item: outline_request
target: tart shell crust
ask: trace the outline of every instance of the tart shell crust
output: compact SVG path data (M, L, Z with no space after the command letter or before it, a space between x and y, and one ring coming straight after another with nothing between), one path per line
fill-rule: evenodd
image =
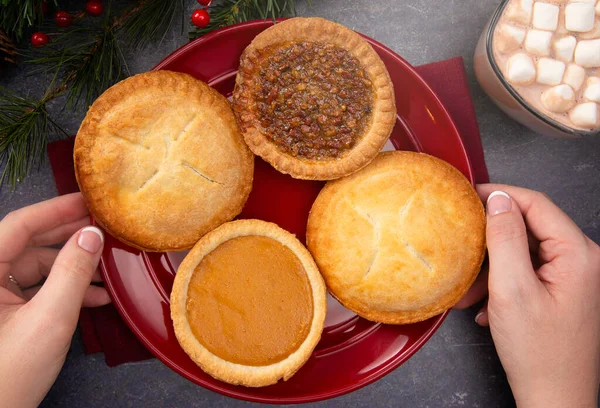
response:
M96 222L112 235L128 245L145 251L175 251L189 249L207 232L232 219L241 212L252 188L254 158L243 139L227 99L201 81L186 74L167 71L152 71L128 78L111 87L98 98L90 108L77 134L74 150L75 174L85 201ZM138 175L147 182L133 185ZM198 168L211 175L200 174Z
M448 163L426 154L396 151L382 153L366 168L348 177L328 183L317 198L310 212L307 230L307 244L325 280L330 293L346 307L368 320L390 324L407 324L425 320L441 313L455 305L466 293L478 275L485 255L485 237L486 219L482 203L474 188L460 172ZM439 213L423 213L423 211L439 211Z
M170 298L172 318L176 336L181 346L194 362L206 372L215 378L228 383L250 387L260 387L274 384L281 379L287 380L295 374L310 357L322 335L327 307L325 284L310 253L293 235L274 224L259 220L239 220L224 224L203 237L184 259L177 272ZM186 316L186 303L189 283L196 267L204 257L225 241L242 236L254 236L264 236L277 240L289 248L298 257L308 276L313 298L313 317L308 335L298 349L285 359L274 364L263 366L248 366L229 362L210 352L194 336Z
M298 179L319 180L331 180L350 174L367 165L383 147L390 135L396 121L396 111L393 85L384 63L370 45L357 33L339 24L320 18L293 18L276 24L259 34L245 50L242 55L234 92L233 107L247 144L254 153L268 162L279 171ZM347 51L358 60L369 76L373 85L374 97L371 123L358 143L341 158L322 160L311 160L294 157L282 152L272 143L267 138L258 125L258 119L249 107L253 102L252 90L259 79L253 69L262 62L259 53L262 48L290 41L302 41L323 42L333 44Z

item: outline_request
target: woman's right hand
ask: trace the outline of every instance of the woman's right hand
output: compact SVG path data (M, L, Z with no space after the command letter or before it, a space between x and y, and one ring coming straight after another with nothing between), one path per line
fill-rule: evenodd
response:
M509 186L488 184L477 186L482 200L487 201L487 242L489 254L489 275L483 274L456 308L465 308L483 299L489 290L487 305L481 310L476 319L481 326L489 324L494 342L518 406L523 407L596 407L600 377L600 248L585 235L568 216L541 193Z

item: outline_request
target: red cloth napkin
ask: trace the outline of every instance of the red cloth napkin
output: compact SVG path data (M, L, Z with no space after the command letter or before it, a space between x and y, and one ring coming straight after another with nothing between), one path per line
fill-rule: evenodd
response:
M462 58L457 57L451 59L421 66L416 69L435 91L450 113L458 128L472 163L477 183L484 183L489 181L478 127L468 86ZM152 358L151 354L137 339L120 317L113 304L94 309L83 309L80 318L80 326L86 354L104 352L107 365L114 366L119 364ZM74 139L55 141L49 145L48 152L58 192L61 195L79 191L74 175L72 154Z
M490 182L485 160L480 135L473 104L469 90L462 57L456 57L451 59L419 66L415 69L436 93L450 114L456 125L461 136L471 162L477 184Z

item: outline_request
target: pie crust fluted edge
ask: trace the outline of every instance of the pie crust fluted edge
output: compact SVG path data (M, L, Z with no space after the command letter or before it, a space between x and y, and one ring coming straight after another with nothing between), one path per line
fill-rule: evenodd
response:
M252 188L254 169L254 157L244 142L228 100L215 90L203 82L187 74L165 70L158 70L135 75L117 83L104 92L90 107L78 131L74 147L74 167L76 179L87 207L98 225L125 244L144 251L178 251L190 249L205 234L223 223L231 220L241 212ZM221 212L212 222L197 230L171 236L168 240L158 240L151 230L126 228L122 224L118 214L106 204L105 192L95 186L96 175L87 157L97 141L97 127L104 117L110 113L114 105L118 103L126 96L148 87L155 87L169 93L178 93L201 106L214 110L219 116L240 138L237 151L245 164L240 169L239 189L227 201ZM168 211L168 205L164 205L165 211Z
M278 23L259 34L245 50L242 55L234 92L233 107L246 142L253 152L268 162L279 171L298 179L317 180L329 180L348 175L362 168L372 161L388 140L396 121L396 110L393 84L384 63L371 46L356 32L342 25L320 18L294 18ZM254 101L251 92L253 82L257 80L257 75L253 70L257 63L258 53L260 49L287 41L319 41L333 44L349 52L352 56L356 57L363 68L368 73L373 85L374 97L371 123L366 132L355 146L341 158L320 161L296 158L280 151L255 125L258 121L253 112L246 107Z
M343 274L339 274L325 266L319 259L326 256L330 249L329 245L318 245L317 241L325 241L329 234L327 228L321 222L331 210L329 206L337 196L343 196L345 184L350 182L359 172L346 178L329 182L321 191L311 209L307 225L307 245L314 258L325 281L330 294L344 306L363 318L371 321L394 325L416 323L438 315L453 307L467 292L479 274L486 252L486 238L485 234L486 218L485 212L479 197L471 184L460 171L448 163L429 154L403 151L381 152L376 161L369 165L380 169L384 169L396 160L404 160L417 166L424 161L448 175L455 184L456 192L472 202L477 209L468 215L473 229L473 233L477 235L476 245L468 250L477 255L471 257L472 261L464 272L465 278L463 284L457 284L450 290L437 302L416 310L387 311L370 308L361 303L347 296L344 289L348 285L343 278ZM347 251L352 251L353 247L348 247ZM422 232L427 235L427 230Z
M252 387L260 387L274 384L281 379L288 380L301 368L310 357L321 337L327 308L326 291L323 279L309 251L298 241L296 237L275 224L259 220L239 220L226 223L206 235L198 242L184 259L177 272L170 297L172 318L176 336L181 346L191 359L204 371L217 379L231 384ZM288 247L298 258L306 271L312 291L313 305L313 316L311 326L307 337L297 350L285 359L277 363L264 366L248 366L229 362L213 354L200 343L194 335L187 319L186 304L189 283L196 267L203 258L223 242L240 236L264 236L274 239Z

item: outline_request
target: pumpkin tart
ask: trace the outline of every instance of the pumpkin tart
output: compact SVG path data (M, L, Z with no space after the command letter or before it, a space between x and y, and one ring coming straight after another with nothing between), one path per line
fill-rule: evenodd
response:
M277 24L257 35L242 54L233 97L233 108L245 139L251 150L282 172L300 179L329 180L350 174L367 165L383 147L395 124L396 112L393 85L384 64L372 47L357 33L339 24L320 18L293 18Z
M330 293L345 306L366 319L389 324L404 324L425 320L443 312L457 303L465 294L479 273L485 253L485 236L486 220L482 203L472 185L456 168L441 160L425 154L398 151L382 153L368 166L348 177L328 183L320 193L311 209L307 230L307 244L325 280Z
M188 254L178 269L171 294L171 314L177 339L184 350L196 364L213 377L232 384L256 387L273 384L282 378L286 381L307 361L321 336L326 312L326 292L323 280L309 252L293 235L274 224L257 220L241 220L224 224L203 237Z

